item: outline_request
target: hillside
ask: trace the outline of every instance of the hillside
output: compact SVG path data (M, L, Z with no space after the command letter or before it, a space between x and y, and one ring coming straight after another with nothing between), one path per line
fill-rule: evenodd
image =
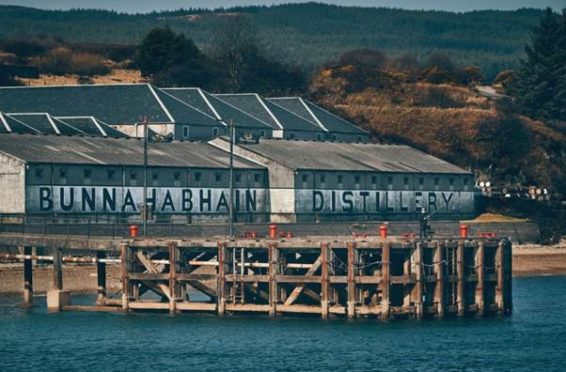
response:
M485 97L468 87L455 84L434 84L408 78L406 73L382 71L362 72L355 66L342 66L324 69L312 81L311 90L318 102L329 108L333 108L371 132L383 143L406 143L474 171L479 180L489 180L497 187L537 186L551 189L555 193L562 193L566 188L566 136L544 123L514 114L505 99L493 100Z
M455 13L435 11L416 11L376 8L343 7L309 3L262 7L249 7L210 12L193 10L133 15L91 10L49 11L9 6L0 6L0 34L2 38L15 38L26 39L56 35L70 42L83 42L137 44L152 27L168 25L175 31L183 32L205 50L212 35L225 18L246 15L257 29L260 40L269 53L285 61L311 69L333 58L347 50L363 47L377 48L391 55L411 54L421 59L431 52L445 51L460 65L478 65L489 78L493 78L499 71L516 66L519 57L523 55L523 45L528 40L530 27L536 23L543 11L537 10L495 11L480 11L465 13Z

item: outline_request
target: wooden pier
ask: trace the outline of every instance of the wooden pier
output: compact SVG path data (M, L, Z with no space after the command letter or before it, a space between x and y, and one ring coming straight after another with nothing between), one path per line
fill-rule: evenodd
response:
M511 244L507 239L459 239L437 240L390 238L323 237L284 239L248 239L228 240L220 238L188 240L179 239L81 240L78 236L76 244L68 238L63 242L54 237L20 237L1 239L20 248L22 254L0 253L0 259L21 259L24 263L23 294L24 304L32 305L33 279L31 260L53 260L53 281L48 296L48 310L141 311L164 311L172 313L199 312L214 313L220 316L239 313L255 313L276 316L284 314L310 314L324 318L341 317L347 318L370 317L382 319L462 316L469 315L510 314L512 309L512 267ZM91 306L73 306L70 294L63 289L62 265L67 262L85 262L97 265L98 285L96 303ZM106 264L121 265L121 290L119 298L109 296L106 287ZM50 248L51 256L32 256L31 247Z

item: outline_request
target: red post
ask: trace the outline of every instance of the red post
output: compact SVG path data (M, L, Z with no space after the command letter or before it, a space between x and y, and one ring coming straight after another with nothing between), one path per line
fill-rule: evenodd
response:
M139 227L136 225L130 225L129 227L130 235L132 238L136 238L138 235Z
M379 229L380 235L380 236L382 239L386 239L388 234L388 228L387 224L381 224Z
M272 239L276 239L277 235L277 225L275 224L270 224L269 227L269 238Z
M463 239L467 239L468 237L468 226L464 224L461 224L460 227L460 237Z

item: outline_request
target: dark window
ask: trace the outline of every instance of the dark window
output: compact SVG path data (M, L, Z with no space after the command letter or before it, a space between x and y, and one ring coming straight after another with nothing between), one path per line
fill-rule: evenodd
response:
M182 131L183 138L189 138L189 126L183 126L183 133Z
M434 180L434 185L438 186L439 184L439 177L435 177Z
M240 182L241 180L241 174L236 174L235 176L235 180L236 182Z
M289 136L290 139L294 139L295 136L294 133L290 133Z
M221 182L222 178L222 174L220 172L216 172L215 174L215 178L216 182Z
M361 179L360 175L357 175L353 178L355 179L355 183L358 184L359 184Z
M464 185L466 185L467 186L469 182L469 179L465 178L467 179L464 179Z
M377 182L377 176L373 175L371 178L371 182L374 184L378 183Z
M337 138L338 137L334 134L332 134L331 137L332 140L336 140Z
M453 186L454 182L454 179L453 178L449 178L449 182L450 186Z
M158 174L154 173L153 175L152 173L152 179L153 181L157 181L158 179Z
M422 185L420 186L424 185L424 178L420 177L422 178L419 178L419 185Z
M320 133L316 135L317 140L319 140L319 142L322 138L322 136Z
M260 182L261 180L261 174L257 173L255 174L254 175L254 182Z
M84 177L86 178L90 178L92 173L92 170L88 169L85 169L84 172Z
M261 133L261 137L265 137L266 136L266 132L262 130Z
M320 181L321 183L325 183L326 181L326 176L324 175L320 175Z
M358 136L358 142L362 142L362 137L360 136Z
M338 175L337 177L337 181L338 183L342 183L343 181L343 177L342 175Z
M219 131L218 128L213 128L212 132L213 136L217 136Z
M131 172L130 177L132 180L138 179L137 178L137 173L135 172Z
M195 172L195 181L198 182L201 180L201 173L199 172Z
M304 183L308 181L308 175L304 174L302 176L302 182Z
M113 180L115 175L115 171L113 170L108 170L107 172L107 176L108 180Z
M393 177L389 176L388 179L388 184L391 185L393 184Z
M43 176L43 170L41 169L36 169L35 172L35 176L38 178L42 178Z
M66 178L67 174L67 170L65 169L61 169L59 173L60 173L60 177L62 178Z
M408 185L409 183L409 177L404 177L404 185Z
M174 175L174 180L177 181L180 179L180 172L175 172Z

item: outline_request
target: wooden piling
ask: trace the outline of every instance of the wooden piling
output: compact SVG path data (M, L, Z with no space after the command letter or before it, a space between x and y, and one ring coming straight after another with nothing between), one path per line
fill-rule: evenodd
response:
M96 253L97 261L96 265L97 269L97 297L96 304L101 306L106 304L107 296L107 288L106 267L106 263L100 261L106 257L106 252L102 251L99 251Z
M23 270L24 278L23 301L23 307L29 307L33 306L33 261L30 259L24 259L24 265ZM23 247L23 254L27 256L32 254L32 247Z
M276 277L279 272L279 252L277 244L269 242L268 247L268 257L269 265L268 269L269 281L269 317L275 317L277 310L277 304L279 300L278 291L278 287Z
M169 311L172 315L176 313L176 304L179 299L180 295L180 286L177 280L177 274L180 270L179 257L180 256L178 247L177 242L173 241L168 243L169 257L170 264L169 265Z
M320 300L321 308L321 315L322 319L328 319L329 313L329 255L329 244L325 242L320 244L321 250L321 302Z
M224 316L226 309L226 273L228 269L228 265L226 261L226 244L223 242L218 242L217 249L218 247L217 262L218 260L217 273L217 312L219 316Z
M62 260L62 254L61 249L55 248L52 253L53 259L53 268L52 283L51 290L63 290L63 283Z
M125 242L120 244L121 258L121 270L122 292L122 309L125 313L129 311L129 305L130 301L131 287L129 279L129 272L131 267L130 262L131 258L131 254L129 244Z
M423 267L422 263L423 259L423 250L422 243L419 242L415 244L415 248L413 254L413 267L415 274L415 281L416 279L414 290L415 313L416 319L422 319L424 314L423 295L424 290L423 271Z
M436 275L436 282L434 296L434 301L436 308L436 316L439 318L443 318L445 315L445 278L444 271L445 267L444 258L444 248L441 243L435 241L434 267Z
M348 242L347 245L347 297L348 295L347 304L347 315L348 319L354 319L356 316L355 309L356 301L356 286L355 279L356 273L355 269L356 257L356 242Z
M390 316L390 247L390 243L386 242L382 246L382 261L381 292L382 297L381 302L381 320L389 320Z
M504 307L503 305L504 314L508 315L512 313L513 304L512 299L513 298L512 291L512 285L513 281L512 276L512 248L510 240L506 240L503 244L503 260L502 260L504 267L503 289L504 291L503 295Z
M497 245L495 257L496 281L495 302L498 314L504 314L504 262L503 258L504 252L504 244L501 240Z
M477 246L476 250L475 259L475 266L476 276L477 280L475 290L475 302L477 309L477 316L483 316L485 309L485 297L484 293L485 287L485 246L484 242L480 241Z
M464 245L464 241L460 240L457 244L456 260L457 260L456 270L457 282L457 292L456 296L457 300L457 315L462 317L465 313L465 292L464 294L465 286L464 278L465 262Z

